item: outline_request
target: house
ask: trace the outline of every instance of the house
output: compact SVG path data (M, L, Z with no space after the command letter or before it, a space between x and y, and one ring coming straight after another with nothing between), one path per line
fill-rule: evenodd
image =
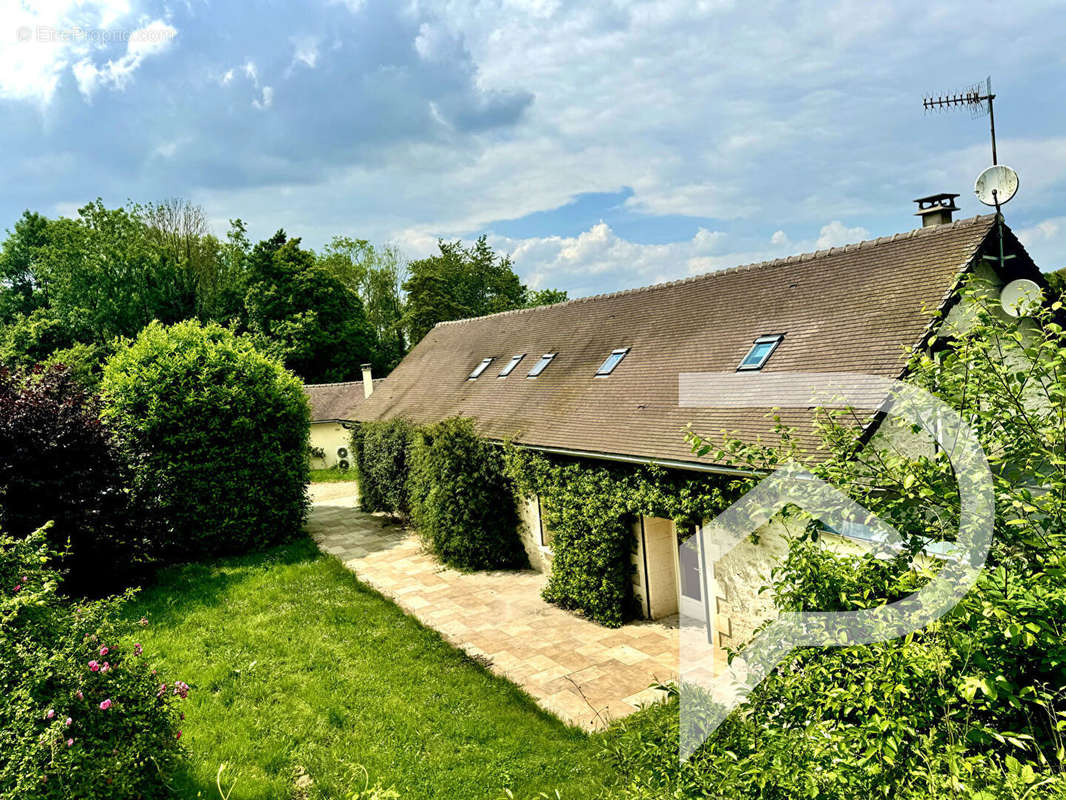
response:
M358 421L404 417L420 425L459 415L473 418L481 435L550 453L586 459L658 464L670 469L729 474L736 467L693 455L682 434L688 424L704 435L731 431L748 441L770 434L769 408L680 408L678 402L679 373L731 372L757 382L763 374L787 372L851 372L901 378L908 355L934 332L932 311L950 316L959 299L958 287L966 274L977 271L1000 286L1020 276L1047 284L1013 233L992 214L952 222L952 194L921 200L922 227L889 237L702 275L664 284L437 325L390 375L387 383L353 411ZM682 574L677 555L678 532L670 519L634 519L634 591L646 617L659 618L704 606L699 583ZM755 595L775 557L773 540L760 537L760 547L739 547L713 569L715 629L723 646L750 633L766 610ZM532 496L522 501L523 540L534 567L550 571L552 534L543 524L540 499ZM798 432L801 447L814 445L813 409L783 410L782 420ZM998 261L1001 231L1007 260Z
M363 365L363 381L358 381L318 384L304 384L311 408L310 445L312 452L312 467L317 468L339 467L347 470L351 465L350 446L351 428L357 417L356 411L373 394L374 384L369 365Z

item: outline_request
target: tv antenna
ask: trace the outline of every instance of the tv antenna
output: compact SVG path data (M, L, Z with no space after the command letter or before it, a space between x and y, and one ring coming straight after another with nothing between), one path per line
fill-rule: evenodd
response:
M957 108L969 108L974 118L987 113L990 119L993 166L998 164L994 111L993 103L996 96L992 91L990 75L983 84L979 83L967 90L954 94L938 96L928 96L923 99L923 106L926 111L942 111Z

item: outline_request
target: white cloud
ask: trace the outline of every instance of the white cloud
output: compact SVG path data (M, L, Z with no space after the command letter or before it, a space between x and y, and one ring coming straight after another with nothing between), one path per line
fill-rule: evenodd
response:
M45 105L51 100L65 71L104 43L104 37L122 33L115 25L130 13L128 0L103 0L84 2L77 0L57 0L53 2L29 4L15 0L0 0L0 17L3 21L3 44L0 48L0 98L31 100Z
M273 104L274 89L270 86L263 86L261 93L261 97L253 99L251 103L253 107L259 110L268 110Z
M848 227L838 220L834 220L822 227L816 245L817 249L826 249L862 241L871 237L869 231L862 227Z
M306 36L292 38L294 51L292 59L285 73L286 77L291 76L295 70L301 66L310 69L315 69L320 55L319 50L319 41L316 37Z
M80 92L89 100L99 87L107 87L120 90L125 89L144 59L166 50L177 35L177 30L172 26L160 20L155 20L145 27L134 30L129 34L126 54L116 60L109 60L100 66L96 65L91 57L84 58L75 63L72 68Z

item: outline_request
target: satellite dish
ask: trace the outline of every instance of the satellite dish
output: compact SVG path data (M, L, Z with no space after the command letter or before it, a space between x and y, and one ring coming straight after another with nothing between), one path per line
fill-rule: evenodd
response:
M1012 317L1024 316L1043 301L1043 293L1038 284L1028 279L1018 279L1008 283L1001 292L1000 301L1005 312Z
M975 192L978 198L983 204L991 206L1003 205L1013 198L1019 188L1019 178L1017 172L1008 166L998 165L985 169L978 177L975 184Z

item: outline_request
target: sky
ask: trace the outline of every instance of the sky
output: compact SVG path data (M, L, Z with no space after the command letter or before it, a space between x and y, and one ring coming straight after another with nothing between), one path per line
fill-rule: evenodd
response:
M256 240L282 228L317 250L337 234L395 245L409 259L431 254L438 238L471 240L484 233L532 288L563 288L574 297L623 289L904 231L918 225L913 199L937 192L958 192L962 218L986 212L973 195L973 180L991 161L987 116L923 112L922 95L962 90L993 76L1000 161L1018 169L1022 186L1004 214L1044 270L1066 267L1066 47L1066 5L1055 2L984 2L843 0L839 2L692 0L623 3L571 0L308 0L246 4L172 0L54 0L32 4L0 0L0 229L10 228L25 209L63 216L99 196L110 206L180 197L201 205L219 236L240 216Z

